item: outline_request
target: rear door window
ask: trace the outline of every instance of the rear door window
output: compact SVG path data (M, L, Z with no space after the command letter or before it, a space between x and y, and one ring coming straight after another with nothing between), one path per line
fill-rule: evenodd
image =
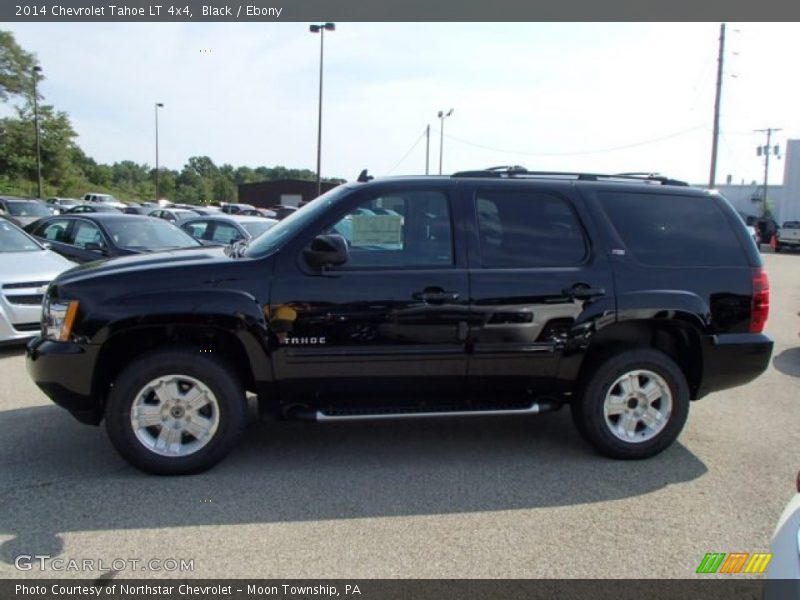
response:
M582 227L575 212L565 199L550 193L531 190L514 191L479 191L476 197L476 208L480 240L481 266L485 268L516 268L573 266L582 263L586 257L588 248Z
M208 229L209 223L208 221L194 221L189 223L182 225L182 229L183 229L193 237L200 239L206 239L205 237Z
M216 223L213 232L211 239L216 242L220 242L225 244L229 244L242 238L242 234L234 226L223 223Z
M634 257L642 263L654 266L692 267L697 266L737 266L748 260L733 230L721 210L712 198L677 194L624 192L598 192L598 200L620 236Z

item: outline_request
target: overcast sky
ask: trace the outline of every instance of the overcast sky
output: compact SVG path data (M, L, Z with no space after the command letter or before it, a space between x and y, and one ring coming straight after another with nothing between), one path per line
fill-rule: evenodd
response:
M439 110L454 108L454 115L445 121L444 172L505 164L521 164L530 169L608 172L655 171L699 183L708 180L719 23L685 24L469 24L337 23L337 31L325 35L322 174L353 180L363 167L378 176L425 173L425 125L431 124L431 173L439 170ZM160 164L179 169L191 155L208 155L218 164L282 166L315 169L320 38L301 23L24 24L0 24L14 33L21 46L37 55L47 78L40 88L48 102L69 113L84 151L102 163L127 159L154 164L154 102L166 104L160 113ZM717 182L732 174L734 182L763 179L763 162L754 151L765 139L751 130L768 127L783 127L775 140L784 150L786 138L800 138L800 83L794 63L800 54L800 24L728 24ZM770 182L782 180L783 160L770 165Z

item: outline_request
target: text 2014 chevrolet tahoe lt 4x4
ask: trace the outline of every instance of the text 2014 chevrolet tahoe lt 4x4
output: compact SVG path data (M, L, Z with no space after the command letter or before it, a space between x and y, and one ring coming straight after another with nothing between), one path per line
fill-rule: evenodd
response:
M54 279L44 299L42 335L29 343L27 365L32 378L45 393L84 423L105 423L114 446L132 465L156 473L192 473L212 466L234 446L246 426L246 390L257 395L261 413L321 421L459 415L526 415L570 405L577 429L600 452L616 458L647 458L674 442L686 421L692 399L755 379L768 366L773 342L762 333L770 306L768 283L759 254L741 219L722 197L665 178L528 172L520 168L456 173L453 177L423 177L374 180L364 177L326 193L245 246L188 250L100 261L76 267Z

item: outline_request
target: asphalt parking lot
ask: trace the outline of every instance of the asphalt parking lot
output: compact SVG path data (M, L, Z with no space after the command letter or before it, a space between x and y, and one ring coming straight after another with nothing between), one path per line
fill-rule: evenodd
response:
M345 423L332 425L300 423L252 423L243 444L211 472L192 477L162 478L145 475L128 466L115 454L102 428L85 427L48 401L28 379L21 350L0 351L0 577L100 577L107 572L17 570L14 557L24 554L83 560L191 560L193 572L123 570L118 576L377 578L691 577L706 552L766 552L778 516L791 495L800 460L800 254L764 254L772 286L769 332L776 343L772 366L760 379L744 387L715 394L693 404L686 429L673 447L656 458L639 462L620 462L596 456L574 431L568 411L528 418L503 417L406 422Z

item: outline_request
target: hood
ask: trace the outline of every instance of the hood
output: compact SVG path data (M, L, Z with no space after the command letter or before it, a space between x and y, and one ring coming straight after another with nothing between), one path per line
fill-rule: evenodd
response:
M0 284L32 282L48 282L61 273L75 266L71 261L49 250L38 250L26 252L0 252Z
M16 216L8 215L9 220L15 223L20 227L23 228L45 217L40 215L41 216Z
M219 246L205 247L159 252L138 254L94 261L82 264L72 269L58 280L61 284L99 276L114 275L124 275L139 276L146 272L177 267L212 266L235 261L224 254L224 247Z

